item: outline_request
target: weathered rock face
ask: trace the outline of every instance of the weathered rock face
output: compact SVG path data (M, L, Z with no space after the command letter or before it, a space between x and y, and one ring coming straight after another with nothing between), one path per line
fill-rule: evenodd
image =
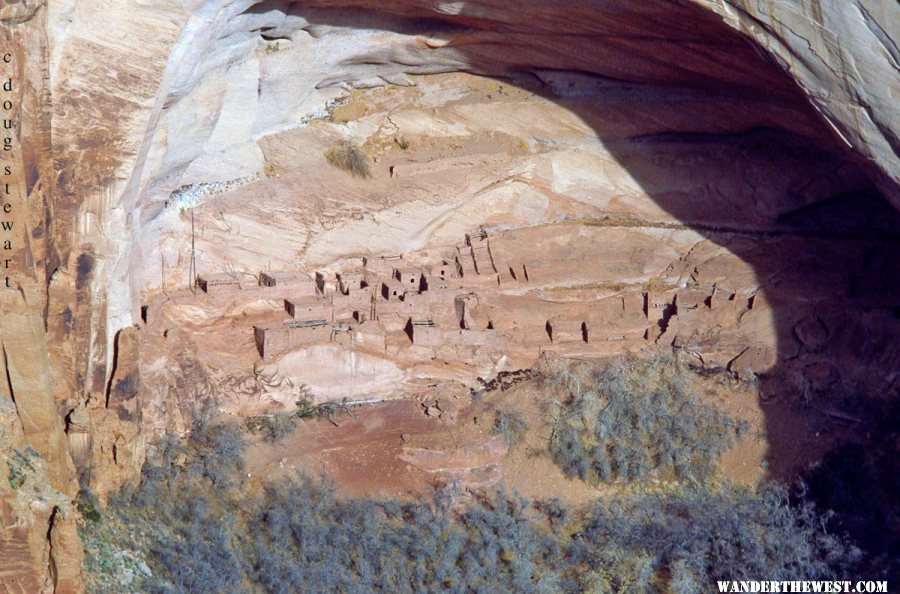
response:
M10 149L4 153L5 178L4 209L5 240L10 242L4 257L10 273L11 287L0 292L0 349L0 374L4 379L0 393L0 582L6 591L23 593L44 591L75 592L83 590L81 575L81 545L74 530L77 513L70 501L77 491L75 472L64 431L64 409L79 397L66 389L67 384L55 362L46 330L47 290L55 259L54 243L48 228L52 217L54 166L50 144L50 123L46 83L46 33L42 20L47 8L30 2L0 8L3 24L0 43L11 59L3 74L15 82L5 96L14 106L4 112L15 124L14 134L7 133Z
M149 433L179 427L197 400L213 398L227 411L243 414L290 403L304 385L331 399L341 386L361 396L392 390L406 394L434 381L466 382L532 363L552 325L579 333L604 328L611 341L641 330L645 342L683 347L704 363L754 373L780 365L806 389L821 391L841 382L883 387L899 362L890 341L896 292L896 214L880 205L884 199L900 206L898 31L900 5L884 0L753 2L742 0L508 2L504 0L348 2L214 1L185 3L82 0L2 5L3 41L14 54L17 132L14 171L14 290L0 292L3 396L17 411L4 447L33 446L46 465L46 481L59 499L32 517L11 503L23 493L0 492L0 534L0 558L22 549L6 578L25 585L55 583L58 591L79 590L79 554L66 503L81 482L103 496L137 476ZM250 327L282 319L263 297L212 302L186 293L194 274L228 271L249 281L262 269L348 270L354 257L406 254L412 265L431 266L478 226L491 229L494 271L467 288L478 296L462 326L496 322L505 342L441 348L404 344L405 320L378 331L355 328L344 344L310 346L259 366ZM696 308L660 300L652 312L653 297L688 285L723 288L736 298ZM329 150L358 149L371 175L353 176L329 163ZM637 293L647 293L642 319L628 305ZM623 343L606 342L608 355L624 351Z
M28 594L41 591L78 592L83 590L82 563L82 552L75 525L78 515L69 496L53 488L49 464L41 454L31 446L22 429L18 408L7 400L0 400L0 480L0 517L4 521L0 530L0 580L5 592Z
M768 3L745 0L693 0L696 4L719 14L728 25L746 34L803 88L812 103L846 144L871 162L869 170L876 178L885 195L897 206L900 169L897 157L900 147L897 128L900 111L895 98L899 86L900 52L896 41L900 32L900 7L895 3L872 0L854 0L839 4L817 0Z

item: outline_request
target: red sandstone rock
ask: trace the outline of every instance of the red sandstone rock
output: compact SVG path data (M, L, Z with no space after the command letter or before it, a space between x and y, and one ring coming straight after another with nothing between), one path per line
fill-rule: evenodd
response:
M469 385L505 369L527 368L547 352L546 320L575 321L570 343L557 353L581 358L673 345L692 352L703 365L728 365L737 374L766 373L782 356L816 357L797 361L814 389L858 379L877 391L899 365L893 262L825 230L789 238L763 236L777 222L834 197L868 188L867 175L897 204L895 69L890 26L897 21L897 3L850 0L796 11L790 3L621 1L616 10L598 10L590 2L304 2L304 10L346 6L375 15L355 31L351 17L328 23L328 14L310 13L316 34L282 10L246 12L231 2L110 4L84 0L53 8L36 0L0 7L4 42L14 50L14 288L1 294L3 456L31 445L41 455L24 491L0 481L0 578L10 592L82 590L70 502L79 469L100 496L136 479L145 447L162 430L184 430L191 405L214 397L224 409L285 406L309 383L319 400L414 393L421 381ZM350 276L365 253L366 270L387 284L370 320L313 339L290 343L283 356L256 369L253 327L282 323L278 277L272 287L250 291L255 273L299 264L338 268L347 301L336 300L337 321L362 311ZM461 481L483 486L496 478L497 444L440 454L409 453L424 468L441 459ZM376 151L371 178L354 178L332 167L321 156L338 139L352 138ZM321 118L331 100L356 87L367 103L360 116ZM404 332L412 316L429 316L446 331L426 346ZM378 18L402 16L430 23L426 32L373 31ZM506 75L529 70L541 93L455 72ZM235 271L207 295L187 294L195 275ZM284 49L258 37L260 26L284 28ZM408 269L429 271L424 299ZM847 147L865 159L861 168L842 152ZM644 319L633 304L649 292Z

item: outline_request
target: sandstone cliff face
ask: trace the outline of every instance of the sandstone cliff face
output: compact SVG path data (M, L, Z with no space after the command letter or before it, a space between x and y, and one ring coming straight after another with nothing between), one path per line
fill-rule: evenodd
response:
M900 61L897 39L900 34L900 7L895 3L872 0L854 0L842 3L824 2L817 0L771 3L737 0L694 0L696 4L721 15L725 23L749 36L786 72L803 88L812 103L827 120L841 140L871 162L870 171L876 176L885 195L897 206L900 171L897 156L900 151L897 129L900 113L896 99Z
M28 2L0 7L5 44L14 47L17 106L15 284L0 296L5 400L16 405L8 447L31 445L45 462L52 503L30 512L10 503L23 495L0 490L0 558L16 558L5 580L78 591L79 552L67 502L77 491L76 477L102 496L137 476L149 432L181 427L193 400L213 397L226 410L243 414L289 403L298 384L340 386L364 395L396 385L405 394L436 378L461 382L528 364L544 322L614 295L623 285L716 283L816 304L783 306L774 298L694 326L684 314L662 342L684 344L707 363L767 366L782 360L806 385L833 384L841 375L882 386L897 354L882 342L892 327L876 314L840 304L847 287L859 285L856 302L884 306L895 252L857 241L850 250L834 238L865 234L868 212L851 231L835 229L826 209L838 203L841 218L876 193L900 206L898 31L900 6L882 0L759 2L728 0L509 3L504 0L351 2L98 2ZM377 354L350 356L337 347L316 347L260 368L244 320L274 316L263 301L213 303L183 294L197 272L233 271L247 279L262 269L339 270L354 257L414 253L422 265L441 259L443 250L480 225L497 231L496 257L512 270L530 265L536 285L506 287L483 304L522 347L446 365L460 353L405 350L383 343ZM371 178L356 178L329 165L325 151L345 144L359 146L371 161ZM779 229L799 214L818 242L751 236ZM851 326L872 328L866 348L854 346ZM569 219L606 220L602 237L595 226L564 227ZM853 265L828 275L828 261L853 258ZM814 336L822 323L831 348ZM140 331L142 304L152 317ZM711 235L707 229L724 227L733 235ZM304 371L307 355L319 363Z
M13 225L6 238L12 242L10 273L12 289L5 289L0 297L0 344L3 354L0 372L5 379L0 397L0 504L0 583L8 592L81 591L81 546L74 528L77 515L70 501L78 487L64 431L64 412L69 402L77 401L78 395L65 389L66 383L54 362L46 329L47 289L54 259L54 242L49 228L52 217L54 167L50 145L50 122L45 73L47 50L46 31L42 23L47 9L35 2L2 7L4 52L11 53L11 70L5 73L16 82L6 97L14 104L10 114L17 126L5 162L12 170L4 202L10 205L6 219Z
M77 512L68 494L56 490L52 485L52 469L40 452L30 445L35 437L26 437L22 430L21 409L5 400L0 402L0 458L4 463L0 471L0 518L3 522L0 531L0 581L4 592L27 594L44 591L67 592L83 591L82 562L82 550L76 530Z

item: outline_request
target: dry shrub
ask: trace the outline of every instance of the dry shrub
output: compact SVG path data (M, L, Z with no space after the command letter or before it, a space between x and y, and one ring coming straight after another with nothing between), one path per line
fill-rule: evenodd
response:
M325 152L325 157L332 166L350 173L354 176L364 178L369 178L371 174L368 162L368 158L363 150L349 143L343 143L340 145L332 148Z
M520 442L529 428L529 424L519 415L513 411L505 408L499 408L495 410L494 422L491 431L494 434L503 436L507 446L511 448Z
M212 417L198 419L186 440L165 440L155 446L136 492L116 495L101 515L83 523L80 531L88 550L86 569L91 584L109 584L92 591L212 594L255 592L399 592L537 592L712 592L718 579L819 579L841 575L853 552L821 530L821 520L808 505L792 505L783 489L764 489L759 493L726 484L717 489L699 485L669 491L598 500L582 510L567 511L558 501L535 503L501 493L488 494L460 507L439 492L433 500L337 497L329 482L300 477L272 480L261 493L245 487L246 469L240 462L245 444L232 424ZM123 550L136 560L145 559L152 570L124 584L116 557Z
M715 406L703 403L692 390L686 376L688 372L676 359L670 357L620 363L606 368L557 369L551 372L551 380L566 392L567 399L554 419L549 447L552 458L568 476L576 476L588 482L635 481L653 476L665 479L704 479L713 475L719 457L746 429L746 424L738 422Z
M294 415L287 413L282 413L278 414L254 416L247 419L244 424L245 428L252 433L263 435L269 442L276 443L289 436L296 426L297 421Z

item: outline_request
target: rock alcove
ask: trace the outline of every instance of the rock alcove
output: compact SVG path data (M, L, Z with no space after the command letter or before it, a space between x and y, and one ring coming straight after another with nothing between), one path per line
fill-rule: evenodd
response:
M190 287L193 273L229 272L248 280L263 269L339 270L356 258L413 253L425 262L479 227L489 231L500 268L526 266L529 286L480 295L497 328L531 349L530 318L542 329L553 316L572 315L627 288L642 294L716 286L729 301L743 301L740 317L693 324L684 314L653 346L676 346L698 365L758 371L764 400L800 398L819 414L855 417L836 404L860 395L896 393L897 277L897 95L896 3L856 0L836 7L816 1L770 4L718 0L622 2L436 2L393 0L386 2L211 2L102 5L91 1L54 5L26 2L0 11L20 69L21 130L17 164L30 208L17 211L28 237L18 255L20 291L4 296L3 344L16 439L33 444L48 462L49 483L74 496L76 475L102 495L134 479L153 434L178 427L198 385L232 413L249 411L241 373L251 374L257 356L243 319L264 315L265 304L219 309L176 298ZM810 459L808 415L779 407L767 409L765 428L772 474L786 475ZM377 390L419 373L441 376L427 365L395 355L366 361L364 380ZM73 580L61 556L76 548L66 514L49 509L37 521L58 525L54 581ZM356 176L329 163L328 152L343 147L361 150L370 174ZM522 356L471 361L456 382L530 361ZM36 562L23 564L22 576L50 575L40 553L47 531L29 541ZM309 356L324 368L344 360L320 348ZM167 306L167 327L152 326Z

